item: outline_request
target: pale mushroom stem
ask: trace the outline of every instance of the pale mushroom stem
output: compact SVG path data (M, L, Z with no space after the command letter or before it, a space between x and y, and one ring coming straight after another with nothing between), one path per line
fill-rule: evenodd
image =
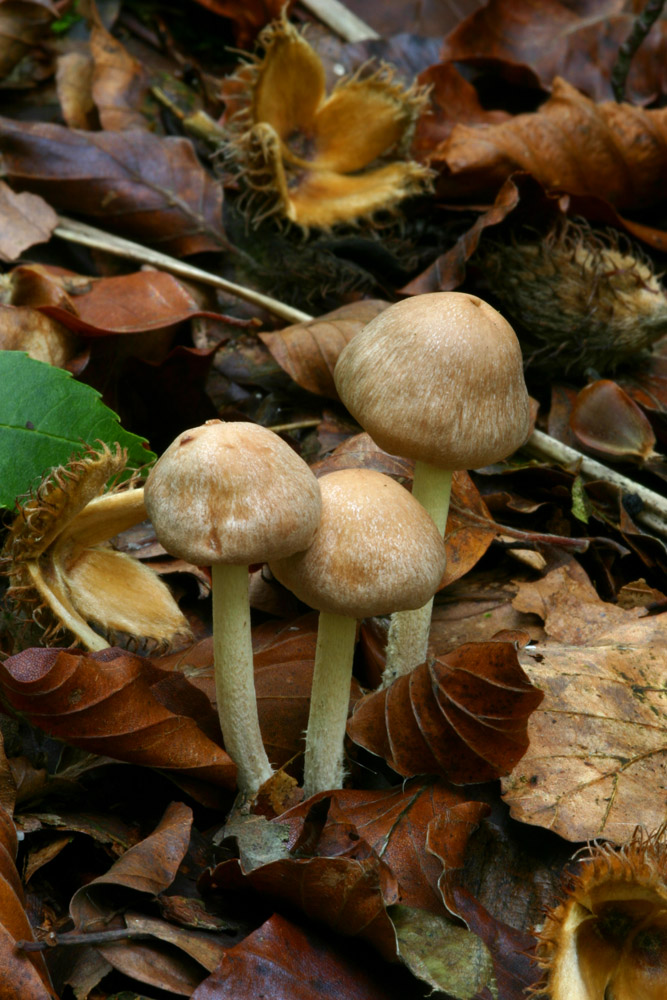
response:
M386 663L382 678L381 687L386 688L398 677L406 674L426 660L433 602L432 598L427 604L415 610L397 612L392 615L387 640ZM444 537L448 517L452 480L452 470L441 469L418 460L415 465L412 494L427 511Z
M261 785L272 776L273 771L264 748L260 730L255 691L248 591L248 566L213 564L212 571L213 630L215 683L218 712L225 748L237 767L238 773L237 781L240 792L247 799L254 797Z
M356 632L356 619L320 611L309 717L306 739L304 774L304 794L308 797L319 792L342 787L344 778L343 751L350 696L350 689Z

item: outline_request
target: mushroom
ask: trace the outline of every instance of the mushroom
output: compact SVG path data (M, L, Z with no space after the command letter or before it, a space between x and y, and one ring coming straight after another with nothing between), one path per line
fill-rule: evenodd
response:
M181 433L153 466L145 486L145 504L159 540L168 552L198 565L211 565L212 583L214 660L217 707L225 746L238 768L238 787L244 798L252 798L273 772L261 739L255 694L248 594L248 565L284 557L311 544L320 518L319 484L307 465L277 434L252 423L209 420L204 425Z
M343 748L349 700L357 618L419 607L433 595L441 579L445 562L444 542L435 524L420 504L401 485L381 473L365 469L347 469L324 475L320 480L322 511L320 524L311 547L282 559L271 559L268 565L278 580L295 593L298 598L320 612L305 755L304 790L307 796L343 785Z
M445 292L419 295L394 304L377 316L346 345L338 359L334 374L337 392L349 411L384 450L416 460L412 493L425 507L443 534L446 526L453 470L475 469L506 457L525 441L530 431L529 399L524 380L520 345L512 328L496 310L476 296L467 293ZM394 616L389 632L384 687L426 659L432 601L417 611Z

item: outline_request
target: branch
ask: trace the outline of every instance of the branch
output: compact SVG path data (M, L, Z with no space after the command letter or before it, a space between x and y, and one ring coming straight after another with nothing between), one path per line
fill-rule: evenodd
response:
M611 84L615 100L619 103L624 100L626 83L632 60L651 28L662 12L666 0L648 0L647 4L635 20L629 36L620 47L616 62L611 72Z

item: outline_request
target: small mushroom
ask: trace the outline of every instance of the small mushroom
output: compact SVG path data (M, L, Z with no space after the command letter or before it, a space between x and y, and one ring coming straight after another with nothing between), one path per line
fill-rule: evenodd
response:
M424 505L443 534L446 526L453 470L476 469L506 457L524 442L530 431L529 399L524 381L520 345L512 328L496 310L473 294L454 292L423 294L395 303L376 317L346 345L340 355L333 375L339 396L353 416L385 451L416 460L412 494ZM422 662L426 658L432 601L417 611L394 616L390 628L384 686Z
M270 570L303 602L320 611L309 719L306 736L304 790L307 796L343 785L343 748L348 708L357 619L402 609L418 608L433 595L443 574L445 561L444 542L431 518L403 486L377 471L347 468L321 477L322 516L314 541L308 549L285 558L270 560Z
M198 565L212 565L214 665L217 705L225 746L238 768L238 787L245 799L252 797L272 773L260 733L254 682L248 594L248 564L284 557L310 545L320 519L319 484L307 465L283 440L267 429L251 423L211 420L178 436L153 467L145 486L145 504L159 540L168 552Z

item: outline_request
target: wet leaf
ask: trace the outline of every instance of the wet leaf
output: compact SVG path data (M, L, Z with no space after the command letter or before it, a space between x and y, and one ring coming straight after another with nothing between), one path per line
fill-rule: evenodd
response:
M667 109L649 110L613 102L594 103L561 78L555 78L551 96L537 112L519 115L504 123L478 128L458 124L449 138L434 152L435 163L446 170L437 188L444 197L491 197L513 171L526 169L546 188L604 199L621 212L652 207L664 202L663 178L667 157L664 135L667 128Z
M310 392L334 399L338 398L333 379L333 372L339 354L353 336L390 303L379 300L363 300L340 307L332 312L305 323L295 324L275 333L263 333L259 336L277 362L298 385Z
M570 428L585 450L607 461L632 461L641 463L654 456L655 435L649 421L640 408L618 384L608 379L602 379L591 383L579 392L574 403L570 418Z
M374 961L356 952L350 953L349 944L344 949L315 931L311 926L306 931L276 914L242 942L225 952L218 969L196 989L192 996L193 1000L255 1000L258 996L270 1000L323 1000L332 996L332 989L346 1000L391 1000L404 995L404 984L392 985L390 975L379 975Z
M3 227L0 233L0 260L13 261L34 244L48 242L57 223L57 216L51 207L41 198L26 192L19 194L14 193L4 181L0 181L0 214L3 220Z
M530 682L520 666L514 644L507 642L471 643L416 668L411 674L398 678L391 687L369 695L358 704L348 726L348 733L352 740L381 757L398 773L407 776L418 774L438 774L457 784L487 781L509 772L528 749L527 720L542 699L542 694Z
M187 777L229 788L234 788L235 769L226 753L207 736L192 718L164 705L167 696L199 715L204 726L210 718L210 706L202 701L202 696L182 678L180 690L173 690L179 676L166 674L142 658L114 649L88 655L56 650L31 649L9 658L0 667L0 686L9 704L44 731L74 746L131 763L177 771Z
M574 562L555 569L535 584L522 584L515 602L519 608L540 613L551 638L521 655L521 662L532 681L543 689L545 699L528 721L529 750L504 783L504 796L517 819L549 828L568 840L579 841L601 836L620 843L630 837L637 823L654 830L663 822L667 803L667 723L663 695L667 680L667 616L641 617L643 609L628 610L600 601L584 573Z
M7 179L15 187L40 194L59 211L80 214L108 229L156 246L168 253L184 255L227 247L221 222L222 190L198 162L189 140L174 137L160 138L149 132L136 129L124 132L87 132L47 123L24 123L0 117L0 133Z

